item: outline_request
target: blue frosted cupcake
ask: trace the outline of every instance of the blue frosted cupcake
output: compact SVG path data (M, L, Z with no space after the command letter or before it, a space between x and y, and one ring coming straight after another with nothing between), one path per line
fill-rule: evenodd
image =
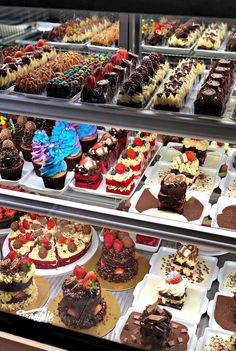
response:
M83 153L87 153L90 148L97 142L98 135L97 133L97 129L96 125L84 124L78 124L77 126L77 130L82 148Z
M40 173L40 169L42 166L45 159L45 156L49 146L49 138L45 130L36 130L32 142L32 153L31 151L32 159L32 163L34 167L35 172L37 176L41 176Z
M53 189L60 190L64 187L67 173L67 165L64 159L63 153L62 152L57 145L53 144L50 144L47 152L45 156L45 159L43 165L40 169L40 173L42 176L44 183L45 187Z

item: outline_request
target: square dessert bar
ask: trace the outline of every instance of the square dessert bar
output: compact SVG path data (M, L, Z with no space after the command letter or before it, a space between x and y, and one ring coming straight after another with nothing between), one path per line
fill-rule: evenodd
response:
M111 169L107 174L106 179L106 183L107 187L106 190L107 192L111 192L119 194L128 195L130 194L134 186L134 174L130 167L127 167L123 164L119 163L118 162L116 166L111 168Z
M197 247L189 244L190 245L182 245L178 248L173 261L172 265L172 269L179 272L184 275L189 277L193 276L193 272L195 267L197 263L198 253L199 251Z

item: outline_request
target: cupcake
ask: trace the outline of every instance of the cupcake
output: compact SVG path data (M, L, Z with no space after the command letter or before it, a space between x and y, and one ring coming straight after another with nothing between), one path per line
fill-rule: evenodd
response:
M71 125L71 123L66 121L57 121L53 127L52 132L51 139L49 140L53 143L58 142L59 137L61 133L65 128L69 128Z
M78 135L76 131L73 127L68 127L63 130L62 131L58 140L58 145L64 156L64 158L67 164L67 170L69 171L73 171L75 167L76 164L78 164L81 158L82 154L82 150Z
M42 176L44 183L45 187L48 188L59 190L63 189L64 186L67 173L67 167L62 151L60 150L58 146L52 143L49 147L47 152L45 156L45 159L43 165L40 169L40 173Z
M20 149L20 145L22 141L23 135L24 135L25 125L27 121L27 117L25 116L19 116L17 119L17 121L14 127L13 136L13 141L17 148Z
M45 159L45 155L47 150L49 146L49 140L48 136L44 130L36 130L32 143L32 154L31 152L32 158L32 163L34 167L35 172L37 176L41 176L40 172L40 168L41 168Z
M20 144L20 148L23 154L24 159L27 161L31 162L32 143L33 137L34 137L34 133L36 129L36 126L34 122L30 121L28 121L25 125L24 135L23 136L22 143Z
M20 159L19 152L12 141L10 140L5 140L2 145L2 149L0 155L0 172L2 179L14 180L18 180L21 178L24 162L21 158Z
M98 136L97 133L97 129L96 125L84 124L78 124L77 126L77 130L82 148L83 153L86 153L97 141Z
M0 150L1 150L3 142L8 139L11 139L11 132L7 129L2 129L0 133Z

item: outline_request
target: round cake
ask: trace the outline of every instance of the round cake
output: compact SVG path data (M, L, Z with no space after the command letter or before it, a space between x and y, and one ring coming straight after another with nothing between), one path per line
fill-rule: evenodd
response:
M59 317L65 325L71 328L89 328L95 326L102 321L106 313L106 303L101 295L101 287L96 275L93 271L86 273L83 267L75 266L73 273L68 277L65 280L62 287L63 296L58 306Z

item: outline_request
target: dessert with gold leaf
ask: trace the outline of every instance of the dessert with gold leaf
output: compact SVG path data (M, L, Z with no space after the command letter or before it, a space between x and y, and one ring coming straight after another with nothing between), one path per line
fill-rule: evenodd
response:
M35 271L35 266L30 259L25 257L19 258L16 252L10 251L6 257L0 261L0 309L7 311L16 311L20 309L25 309L29 305L37 298L38 292L33 276Z
M183 152L190 151L194 152L196 156L199 161L199 165L201 166L204 164L207 154L207 150L209 145L209 141L205 140L198 139L194 138L185 137L183 140Z
M194 152L190 151L188 151L177 157L172 161L171 171L176 174L180 174L185 175L187 185L189 185L193 184L196 179L199 175L199 162Z
M199 251L197 247L193 245L189 244L185 244L187 245L182 245L178 248L173 261L172 265L172 269L179 272L184 275L188 277L192 277L194 269L197 263L198 255Z
M204 71L205 67L204 63L200 61L196 60L188 59L183 59L171 73L169 77L164 80L163 84L159 87L154 99L154 108L164 110L179 111L183 105L186 98L190 91L192 86L201 76Z

